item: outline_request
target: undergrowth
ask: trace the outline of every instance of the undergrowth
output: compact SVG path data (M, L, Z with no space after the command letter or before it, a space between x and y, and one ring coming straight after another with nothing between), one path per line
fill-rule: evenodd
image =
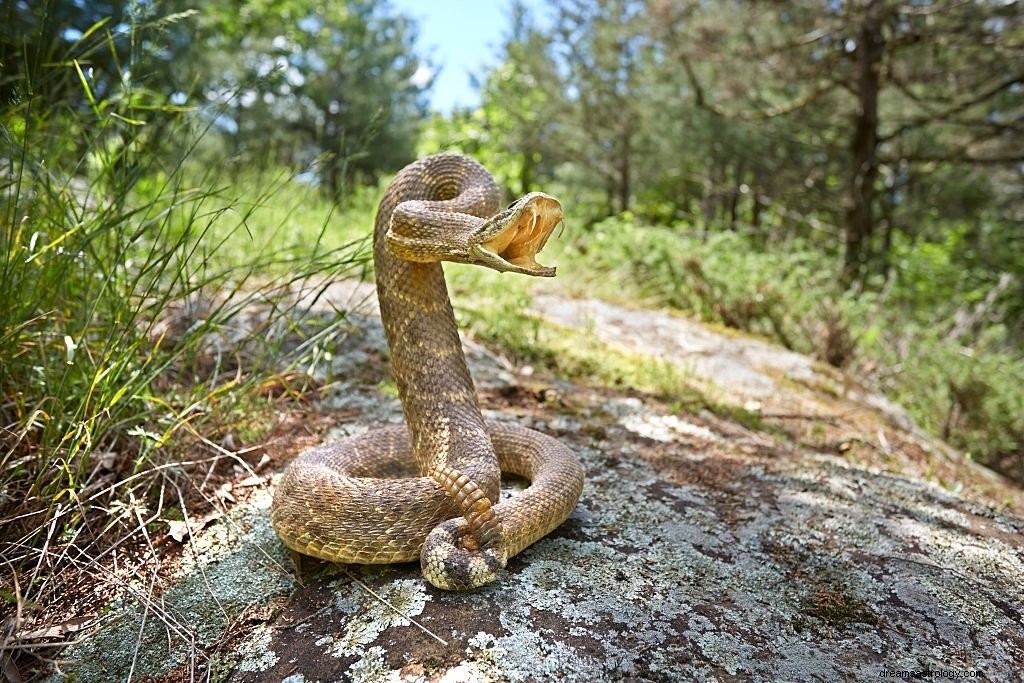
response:
M183 518L188 498L212 499L206 481L219 465L251 471L256 459L247 447L273 428L278 418L277 398L304 393L311 367L345 322L343 310L309 314L327 280L362 274L368 261L365 241L338 224L365 221L365 211L343 216L287 172L238 186L189 162L210 123L196 113L161 104L121 73L120 88L100 96L86 70L69 69L81 98L48 103L30 93L0 110L0 432L0 607L16 633L73 595L77 577L100 573L113 552L150 539L161 521ZM5 667L10 636L6 625L3 638ZM102 32L82 38L105 44Z
M834 277L841 270L838 260L797 240L765 250L747 237L732 231L699 235L684 228L642 227L630 220L608 219L585 231L570 233L564 241L553 241L547 252L563 266L560 277L568 277L570 291L639 306L670 306L704 320L759 335L852 372L902 404L922 427L945 439L974 458L1022 481L1024 472L1024 355L1000 320L1001 298L1013 294L1010 281L978 282L942 254L961 246L898 241L893 246L893 260L899 264L886 281L869 290L846 290Z

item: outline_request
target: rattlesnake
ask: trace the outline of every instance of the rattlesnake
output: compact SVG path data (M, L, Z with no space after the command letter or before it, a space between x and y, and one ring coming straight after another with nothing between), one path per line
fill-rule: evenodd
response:
M495 580L508 559L550 532L569 516L582 493L583 471L574 454L563 443L538 432L510 424L483 421L461 346L440 262L446 260L486 265L497 270L552 277L555 269L541 266L534 258L563 216L558 201L544 193L530 193L498 213L498 188L483 166L462 155L438 154L409 165L391 182L378 208L374 236L374 254L379 302L407 427L389 427L309 450L295 459L282 476L274 495L271 518L275 531L294 552L336 562L378 564L420 560L424 576L437 587L452 590L474 588ZM509 500L497 505L501 470L527 478L531 486Z

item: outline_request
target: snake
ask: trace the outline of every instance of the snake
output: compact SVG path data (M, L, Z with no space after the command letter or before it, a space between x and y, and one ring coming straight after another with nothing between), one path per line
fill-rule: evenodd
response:
M445 261L474 264L505 272L552 278L556 269L539 264L535 258L563 217L559 200L541 192L529 192L500 211L499 190L490 173L478 162L462 154L440 153L415 161L401 170L387 187L378 207L373 232L373 256L379 307L405 423L378 428L304 451L287 466L276 486L271 507L271 525L298 562L305 556L342 564L386 564L419 561L426 581L443 590L472 590L496 581L511 558L561 525L575 509L583 489L584 471L574 452L558 439L509 421L484 420L460 339L441 264ZM506 500L500 500L502 473L528 479L529 485Z

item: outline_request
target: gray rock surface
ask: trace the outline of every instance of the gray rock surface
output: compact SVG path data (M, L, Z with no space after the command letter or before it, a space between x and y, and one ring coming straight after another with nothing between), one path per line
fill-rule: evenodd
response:
M266 516L275 475L238 496L240 503L189 542L178 567L152 591L145 580L119 594L111 610L66 657L77 662L66 668L83 681L205 678L240 681L314 681L877 680L888 672L978 672L987 680L1024 680L1024 520L1019 515L1019 491L960 464L939 443L927 450L892 417L849 392L841 400L873 415L885 447L856 448L864 423L826 423L834 441L747 427L719 416L678 412L648 398L516 372L506 361L469 341L467 348L488 418L512 420L552 434L574 447L586 467L587 481L578 509L556 532L511 560L501 582L469 594L444 593L423 582L416 565L327 567L300 586ZM739 382L738 400L778 400L792 382L802 404L817 371L809 360L781 351L740 352L694 324L650 312L647 349L655 338L675 340L664 352L669 359L699 349L694 368L707 381ZM402 418L395 397L353 370L371 357L387 357L377 318L352 316L357 330L335 351L331 373L337 380L320 408L346 416L334 434L340 437ZM621 312L589 302L585 309L609 326ZM562 323L570 324L580 305L562 301ZM944 467L946 488L937 484L936 463ZM824 410L839 400L832 395L815 403Z
M805 356L782 349L766 342L736 335L726 336L694 321L652 310L634 310L597 300L579 300L547 295L535 297L531 310L542 317L565 326L586 329L603 341L678 364L709 385L730 387L730 393L759 398L770 396L778 390L773 376L781 375L794 380L809 380L813 374L813 361Z

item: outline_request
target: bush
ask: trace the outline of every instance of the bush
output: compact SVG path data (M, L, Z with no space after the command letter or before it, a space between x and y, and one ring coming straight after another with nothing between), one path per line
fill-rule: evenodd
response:
M845 290L834 275L841 271L839 260L797 240L765 250L755 240L730 230L699 237L683 226L674 229L638 226L631 218L612 218L599 223L564 246L560 256L568 271L585 276L581 289L592 295L681 309L701 319L770 338L791 349L810 354L837 367L849 367L901 402L922 426L982 462L1024 479L1024 355L1010 340L998 313L1013 283L1011 278L983 278L956 260L965 251L963 231L951 231L943 244L896 239L891 256L897 267L887 282L874 290Z

